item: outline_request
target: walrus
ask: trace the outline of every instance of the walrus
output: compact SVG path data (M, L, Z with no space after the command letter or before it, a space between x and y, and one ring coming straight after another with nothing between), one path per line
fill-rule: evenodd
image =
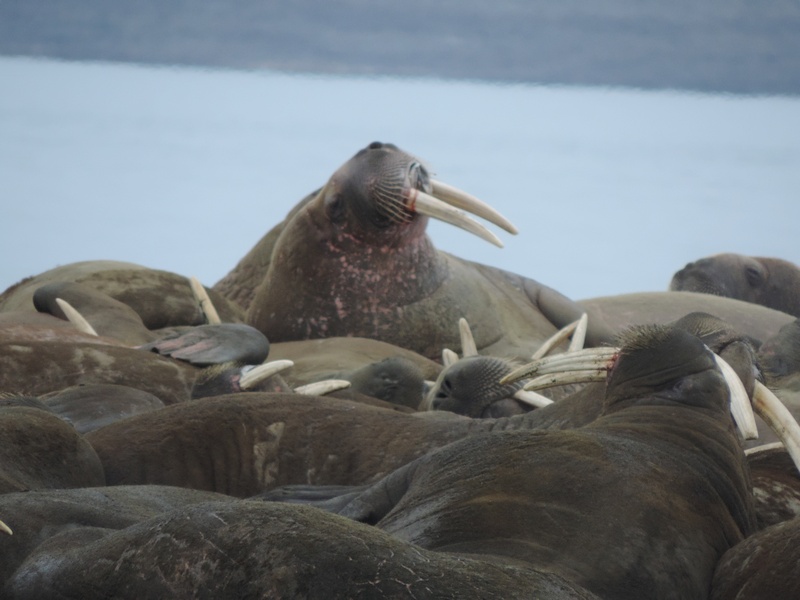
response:
M463 317L473 324L475 340L480 350L501 355L529 357L539 344L563 326L580 318L581 307L551 288L536 281L487 266L462 260L436 249L425 232L429 216L444 218L496 243L494 235L437 199L444 199L513 232L513 226L482 203L431 178L428 170L418 159L391 144L375 142L359 152L334 173L322 189L293 210L276 235L272 232L263 238L264 252L252 252L213 288L231 298L247 296L246 289L262 274L247 313L247 322L265 333L272 342L339 336L369 337L406 348L430 358L437 358L444 347L459 348L459 338L453 324ZM590 322L589 340L598 335L601 322L593 330Z
M452 193L451 188L431 178L429 171L418 159L390 144L375 142L356 154L331 176L326 185L302 199L281 222L274 226L232 270L214 285L214 290L247 309L247 322L265 333L272 342L342 336L357 336L383 340L437 360L442 348L460 349L457 333L451 325L464 316L473 326L476 344L482 354L527 360L543 340L587 311L590 319L585 343L590 346L613 342L614 336L629 325L671 321L695 310L718 315L746 334L763 339L774 335L789 315L776 311L753 312L749 303L742 309L732 300L694 293L680 301L666 292L586 300L577 303L552 288L527 277L452 256L436 249L425 231L430 213L436 219L441 213L430 211L417 201L421 194L445 197L511 231L508 222L462 192ZM461 219L455 222L476 231L475 222ZM484 230L479 232L484 239L491 239ZM741 316L744 326L732 316Z
M603 409L604 383L590 383L583 389L552 404L522 415L493 419L472 419L441 411L408 415L334 398L319 398L280 393L240 393L167 407L157 412L137 415L91 432L85 436L101 457L109 485L152 483L193 487L243 497L251 496L281 486L304 483L318 485L359 485L371 483L395 469L453 441L483 432L580 428L597 419ZM746 346L725 339L726 347L716 349L733 363L746 382L752 382L753 365ZM713 332L706 340L713 346ZM135 446L125 442L136 438Z
M712 353L698 338L677 327L652 327L630 331L608 373L602 415L584 428L562 431L506 431L475 435L453 443L400 468L372 486L322 503L333 512L363 522L428 550L481 556L492 555L552 572L602 597L620 599L659 598L706 599L718 558L755 530L756 522L747 463L729 411L729 392Z
M691 262L673 275L668 288L674 291L691 291L733 298L761 305L800 317L800 267L786 260L770 257L756 257L733 253L722 253Z
M97 260L72 263L64 265L25 279L10 287L0 295L0 312L23 310L35 310L33 299L36 290L50 283L67 282L83 284L127 305L137 313L147 329L154 330L183 325L191 326L205 324L206 320L192 291L189 278L173 273L126 262ZM244 316L240 307L226 299L212 289L206 289L223 322L241 322Z
M797 566L800 562L800 516L790 520L779 523L758 532L738 544L726 552L718 563L709 596L709 600L767 600L796 598L800 597L800 579L797 572Z

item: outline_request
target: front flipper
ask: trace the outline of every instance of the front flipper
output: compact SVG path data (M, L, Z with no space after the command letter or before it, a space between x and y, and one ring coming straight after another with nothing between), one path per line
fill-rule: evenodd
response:
M530 301L556 328L560 329L577 320L587 311L576 302L557 291L536 281L524 277L523 287ZM612 343L616 337L617 332L608 325L600 315L589 313L588 326L585 345L591 347Z

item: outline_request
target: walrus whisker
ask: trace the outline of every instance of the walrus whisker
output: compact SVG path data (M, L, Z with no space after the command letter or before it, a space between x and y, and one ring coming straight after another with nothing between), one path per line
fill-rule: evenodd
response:
M395 223L402 224L409 222L413 217L413 213L408 211L401 199L402 197L402 190L388 190L382 185L378 185L374 193L374 197L378 206L382 209L381 213Z
M6 533L8 535L13 535L13 531L1 520L0 521L0 532Z
M524 390L519 390L513 394L513 398L531 406L538 408L541 408L553 403L553 401L545 396L532 391Z
M715 353L713 353L717 365L725 378L730 391L730 409L735 422L745 440L758 439L758 433L752 406L748 395L739 377L733 369L725 360Z
M441 200L414 188L408 190L408 201L410 210L451 224L475 235L501 248L504 246L498 237L485 227L462 212Z
M753 397L753 409L776 434L791 457L796 467L800 473L800 426L793 416L777 396L763 384L756 381Z
M272 361L258 365L243 371L239 384L242 390L249 390L262 381L294 366L294 361L284 359Z
M470 326L466 319L462 317L459 319L458 323L462 349L462 357L473 356L478 356L478 351Z
M91 335L98 336L98 334L87 320L73 307L66 301L60 298L56 298L56 302L62 310L69 321L80 331Z
M321 396L336 391L347 388L351 386L351 382L346 380L329 379L304 385L293 389L297 394Z
M216 309L213 304L205 289L196 277L190 277L189 280L191 289L195 298L199 305L201 311L205 317L208 324L212 325L221 323L221 320Z
M432 195L437 198L453 206L464 210L490 222L510 233L515 235L519 232L514 225L493 208L476 197L462 190L438 180L430 179L430 183L432 187Z

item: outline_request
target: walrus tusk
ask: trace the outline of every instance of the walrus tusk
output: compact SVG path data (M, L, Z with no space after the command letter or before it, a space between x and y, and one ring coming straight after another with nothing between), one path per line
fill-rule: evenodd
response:
M774 442L760 445L745 449L745 455L748 456L754 455L759 453L777 449L781 449L786 448L782 442L778 441L779 442Z
M13 531L1 520L0 521L0 531L9 535L13 535Z
M714 358L728 385L730 392L730 409L735 422L745 440L758 439L758 433L752 406L748 395L739 377L730 365L718 355L714 353Z
M216 309L213 304L205 289L196 277L192 277L189 279L191 288L195 298L198 303L200 308L206 319L207 323L213 325L221 323L221 320Z
M450 366L459 360L458 354L455 352L445 347L442 351L442 363L445 368Z
M459 210L439 199L415 188L411 188L408 193L409 210L446 222L472 233L501 248L503 244L491 231Z
M340 380L330 379L304 385L294 389L295 393L306 395L322 396L332 392L350 387L351 382L346 380Z
M519 390L513 394L513 397L521 402L537 408L541 408L553 403L552 400L540 394L534 392L523 390Z
M515 226L492 207L470 194L453 186L437 180L430 179L433 196L453 206L464 210L490 222L510 233L515 235L519 232Z
M607 374L607 367L592 369L584 369L560 373L553 373L539 376L532 379L523 386L523 390L530 391L578 383L601 382L606 380Z
M771 390L756 380L752 403L755 411L770 427L782 442L798 470L800 472L800 426L792 415L778 397Z
M573 352L581 350L584 348L585 340L588 327L588 313L583 313L580 318L579 318L569 346L568 347L567 352Z
M477 356L478 352L470 326L466 319L462 317L458 321L462 350L462 357Z
M500 379L500 384L503 385L536 375L543 375L553 373L562 373L567 370L608 370L610 361L620 352L618 348L597 347L570 353L564 353L538 359L516 369Z
M555 347L562 342L570 337L578 326L579 321L577 320L563 327L544 342L542 344L531 357L531 361L535 361L545 356Z
M78 330L91 335L98 336L98 334L87 320L73 307L66 301L60 298L56 298L56 302L62 310L67 318Z
M262 381L293 366L293 361L284 359L272 361L255 366L243 372L238 385L244 390L250 389Z
M524 390L538 389L571 383L602 381L606 376L615 355L619 352L619 348L592 348L570 353L566 353L539 359L519 368L500 379L500 384L505 384L536 375L540 376L525 384ZM737 426L745 439L756 439L758 435L750 400L742 383L735 371L719 356L712 353L730 391L730 409Z

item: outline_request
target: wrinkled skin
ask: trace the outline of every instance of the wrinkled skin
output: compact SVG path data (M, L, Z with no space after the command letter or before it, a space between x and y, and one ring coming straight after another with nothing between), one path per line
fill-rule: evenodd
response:
M105 532L71 532L72 543L45 544L26 561L4 588L4 597L17 600L56 597L65 600L192 598L235 600L264 598L326 600L332 598L413 598L429 600L471 598L575 600L599 600L596 596L557 576L522 565L504 564L485 559L426 551L372 528L312 508L244 501L206 503L171 512L119 531Z
M748 455L748 462L750 467L753 484L753 492L759 529L764 528L785 521L800 517L800 474L791 457L784 447L760 449Z
M429 190L428 174L417 159L391 145L373 144L361 151L336 172L313 199L308 200L282 224L277 240L270 236L271 258L248 309L247 322L265 333L274 342L349 335L378 339L437 359L443 347L459 348L458 332L454 325L462 316L473 324L477 347L498 355L527 356L552 333L580 316L580 307L559 293L532 280L489 267L462 260L436 250L426 234L427 217L420 215L403 195L403 187ZM239 288L252 285L256 265L242 263L216 287L234 299L248 294ZM588 337L598 335L593 328Z
M761 305L790 314L800 318L800 267L788 261L776 258L764 257L753 257L739 254L725 253L701 259L690 263L674 274L670 283L670 290L697 292L733 298Z
M81 434L85 433L133 415L160 409L164 407L164 403L154 395L132 387L112 384L84 384L74 386L43 396L42 400L46 407L70 423Z
M753 535L728 551L717 565L710 600L773 600L779 598L800 598L800 579L797 575L797 566L800 562L800 516L790 520L774 525Z
M649 329L630 336L610 373L605 396L603 416L583 428L567 431L490 433L455 442L400 469L368 489L322 504L343 515L365 522L426 549L480 555L493 554L551 571L607 599L645 598L706 599L717 559L756 529L747 463L728 409L728 390L711 354L697 338L677 328Z
M169 510L202 502L226 500L226 496L193 490L155 486L119 486L115 487L85 487L77 489L38 490L0 495L0 512L5 522L14 530L14 535L0 537L0 587L38 546L56 535L82 528L98 529L108 533L157 516Z
M77 433L73 427L51 412L27 406L23 401L22 405L6 404L0 410L0 494L25 490L56 488L71 488L104 485L105 479L101 463L93 448Z
M435 418L445 412L407 415L332 398L305 397L291 394L244 394L226 395L133 417L89 433L87 438L101 456L110 485L152 483L192 487L246 497L283 485L298 484L362 484L372 482L427 452L474 433L507 430L566 429L584 426L600 416L605 384L592 384L552 405L521 415L504 418L475 420L453 415L448 418ZM706 325L702 317L685 326L706 334L706 342L722 353L752 386L752 365L736 340L721 336L736 354L715 345L716 326ZM135 447L124 442L129 439L137 439Z

